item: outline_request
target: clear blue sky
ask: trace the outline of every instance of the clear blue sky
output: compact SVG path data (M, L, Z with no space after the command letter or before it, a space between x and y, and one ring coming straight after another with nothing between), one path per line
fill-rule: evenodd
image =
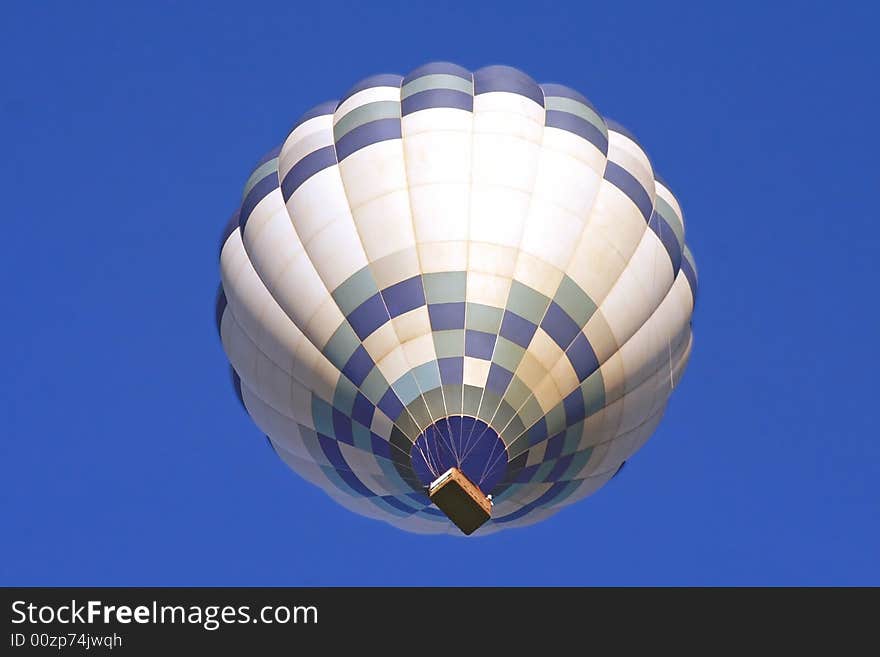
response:
M0 244L4 291L0 393L0 585L639 584L880 584L880 432L877 425L878 301L878 56L875 3L678 3L408 2L397 3L283 2L16 3L6 8L0 31L3 216L7 229ZM498 63L517 66L539 81L569 84L635 132L682 202L701 277L692 361L657 434L602 491L539 525L479 539L413 536L346 511L284 467L235 400L214 323L218 236L256 159L281 140L300 113L375 72L405 72L432 60L450 60L472 69Z

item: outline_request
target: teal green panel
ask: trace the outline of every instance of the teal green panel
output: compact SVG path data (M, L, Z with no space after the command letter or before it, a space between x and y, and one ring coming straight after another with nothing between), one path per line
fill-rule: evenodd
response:
M344 376L340 376L334 394L333 406L347 415L351 414L357 392L356 386Z
M485 388L478 417L481 419L487 418L491 419L498 407L502 399L497 394L492 392Z
M419 426L426 428L434 424L435 420L430 414L426 405L423 402L422 404L415 406L413 412L413 416L415 419ZM417 433L415 437L419 437Z
M466 303L466 328L480 331L492 334L497 334L500 328L503 311L501 309L481 304L473 303Z
M501 435L503 441L506 445L510 444L525 431L525 427L522 421L518 415L515 415L508 425L503 431Z
M337 369L342 370L354 352L361 343L359 339L351 327L347 322L343 322L332 335L322 352L327 358Z
M507 303L507 309L535 324L540 324L550 301L547 297L515 280L513 280Z
M584 327L597 308L596 305L588 295L571 279L567 276L563 276L562 280L554 298L556 302L575 323L580 327Z
M593 374L588 377L580 386L584 398L585 408L585 417L589 417L605 407L606 400L605 395L604 381L600 370L596 370Z
M364 426L357 421L353 421L352 426L353 442L355 446L364 451L372 453L372 445L371 432L369 428ZM376 456L376 459L378 460L382 457Z
M550 110L561 111L576 115L590 123L595 127L607 138L607 127L604 120L593 110L589 107L573 99L562 97L545 97L545 109Z
M684 244L684 228L678 216L670 205L661 197L658 194L655 198L655 209L667 222L675 235L680 246Z
M530 481L536 483L543 482L553 469L555 466L555 460L547 461L542 462L532 477Z
M256 184L268 175L274 172L277 176L279 159L276 157L266 162L255 170L254 171L246 182L242 195L242 202L246 197Z
M522 484L512 483L503 490L494 495L494 501L497 503L502 501L509 497L511 497L515 494L522 491L526 485Z
M423 394L430 413L436 419L446 416L450 411L444 403L444 397L442 389L438 387Z
M361 391L373 404L378 404L381 399L387 390L389 385L378 367L374 367L367 376L361 385Z
M416 367L412 371L420 389L423 393L440 387L441 383L439 369L436 361L433 360Z
M526 427L530 427L541 418L544 414L543 410L540 405L534 397L530 397L518 412L519 416Z
M495 349L493 355L492 360L506 369L511 372L515 372L522 359L525 349L519 345L499 335L497 338Z
M514 375L504 395L505 400L515 408L519 409L531 395L531 391L528 387L518 376Z
M379 292L372 273L367 266L353 274L335 289L331 294L344 315L347 316L362 303Z
M464 385L463 414L476 417L478 412L482 395L482 389L468 385Z
M312 395L312 419L317 432L329 437L335 437L332 416L332 407L315 395Z
M416 439L420 433L420 430L418 426L412 418L409 412L403 412L401 415L394 423L400 430L400 431L412 441Z
M563 474L563 478L568 478L575 477L587 464L593 451L593 448L589 448L575 453L570 465Z
M448 89L460 91L473 95L473 83L458 76L447 74L430 74L415 79L404 85L401 90L401 99L404 99L412 95L426 90L437 89Z
M507 425L515 415L515 411L507 402L501 402L498 406L493 418L489 418L493 421L493 426L501 428L507 426Z
M391 385L400 400L406 407L421 394L415 378L409 371Z
M580 481L570 481L564 485L564 487L561 492L556 495L549 503L540 506L539 508L558 507L565 499L569 497L577 490L580 485Z
M477 416L478 418L483 420L488 423L490 422L495 414L501 400L498 395L484 388L483 396Z
M444 358L464 355L464 331L460 329L433 331L433 339L436 353L438 358Z
M300 434L307 451L311 456L313 461L318 464L328 463L327 457L323 452L318 441L317 434L314 430L304 425L298 425Z
M509 438L505 435L503 441L508 447L509 457L512 459L528 449L530 445L527 435L524 433L509 442Z
M433 424L433 420L425 403L423 397L417 397L408 407L408 408L415 422L421 427L427 427Z
M560 403L549 412L546 416L548 437L551 437L563 431L566 427L566 418L563 405Z
M461 385L453 384L446 384L442 386L443 395L446 403L447 414L452 415L459 415L463 414L462 401L463 391Z
M693 270L698 282L699 282L699 276L695 262L694 256L690 249L688 245L684 245L683 256L688 262Z
M422 276L426 299L428 304L448 303L465 301L466 295L466 272L451 272L429 273Z
M577 449L580 443L582 437L584 424L582 420L566 429L565 437L561 455L566 455L574 453Z
M400 101L376 101L357 107L346 114L333 126L334 141L338 142L345 134L358 127L377 120L401 117Z

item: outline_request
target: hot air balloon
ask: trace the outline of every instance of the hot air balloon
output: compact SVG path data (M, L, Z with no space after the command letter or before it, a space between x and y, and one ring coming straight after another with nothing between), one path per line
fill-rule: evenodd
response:
M451 63L431 63L403 76L386 74L366 78L338 100L321 104L301 116L280 146L261 159L244 186L242 202L222 234L217 324L240 402L283 461L347 509L416 533L484 534L541 521L603 487L654 432L690 356L697 275L678 202L632 133L602 116L582 94L560 84L538 84L518 69L494 65L472 72Z

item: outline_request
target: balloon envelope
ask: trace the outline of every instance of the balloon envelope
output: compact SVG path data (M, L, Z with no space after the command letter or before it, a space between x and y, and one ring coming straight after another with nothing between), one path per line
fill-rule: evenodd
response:
M298 120L280 147L263 157L245 185L242 202L223 234L217 321L239 399L282 460L347 508L407 530L428 533L458 532L426 495L426 486L450 466L457 466L495 502L491 519L478 533L534 523L591 494L608 481L654 431L690 355L697 269L686 245L681 207L633 135L607 119L580 93L558 84L538 84L516 68L493 66L472 72L452 64L435 62L404 76L380 75L363 80L339 100L318 105Z

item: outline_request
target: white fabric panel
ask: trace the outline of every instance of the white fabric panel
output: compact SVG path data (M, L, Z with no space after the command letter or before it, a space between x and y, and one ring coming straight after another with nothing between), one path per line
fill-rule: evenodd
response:
M266 280L274 280L280 276L289 264L293 256L302 249L298 236L290 242L290 249L278 248L293 232L287 212L283 205L280 188L271 192L256 205L250 215L245 229L242 233L242 241L249 259L266 286Z
M227 312L232 311L245 331L271 358L288 372L293 372L293 357L300 342L304 339L301 333L283 312L271 296L254 270L244 250L238 229L228 239L222 250L220 271L223 288L227 303Z
M406 359L411 367L417 367L427 362L435 361L437 358L435 347L432 335L428 332L418 337L411 339L403 344L403 349Z
M355 93L340 104L335 113L333 119L334 125L338 122L353 110L361 106L375 102L388 101L394 101L396 102L400 100L400 88L397 86L379 86L368 88Z
M492 274L479 272L469 269L467 277L466 292L466 298L468 302L503 308L506 303L511 284L511 278Z
M316 455L306 445L297 422L263 400L249 387L242 381L242 396L250 414L262 433L270 437L273 443L283 446L286 450L304 459L315 461Z
M577 488L572 492L557 506L549 507L556 512L563 508L571 505L595 493L613 477L615 471L612 471L591 476L581 479Z
M334 165L315 173L301 184L287 201L287 209L299 237L305 243L309 242L320 232L333 222L347 218L353 227L353 221L339 174L338 167ZM359 247L352 253L352 258L356 260L362 257L363 249Z
M490 365L490 361L464 356L463 372L464 384L482 388L485 386Z
M514 262L522 237L536 178L543 134L544 110L534 102L516 94L501 92L476 95L474 102L472 181L469 235L471 243L468 258L468 270L484 272L480 277L467 276L467 300L504 308L513 271L488 270L489 251L478 242L508 247L494 253L507 256Z
M625 269L600 306L618 344L624 344L653 313L667 295L673 283L673 271L669 257L662 243L652 230L646 230L640 243Z
M666 359L670 345L678 341L677 337L687 331L690 313L686 305L690 299L689 289L684 275L680 274L673 288L657 309L628 342L623 345L617 354L623 359L628 381L635 381L637 386L642 369L653 371L657 362Z
M545 127L543 142L543 148L567 155L587 166L595 173L597 180L602 178L606 164L606 156L596 146L584 139L565 130L553 127Z
M324 115L312 118L298 126L287 136L279 155L279 180L283 181L287 174L294 165L310 154L333 143L333 134L332 130L333 120L332 115Z
M654 173L648 157L639 145L626 136L609 129L609 138L608 159L621 166L637 179L647 192L653 200L654 194Z
M410 114L402 119L404 154L415 237L419 250L423 272L463 270L466 266L471 180L473 118L471 113L462 110L443 108L433 108ZM424 249L429 243L447 243L442 251L450 252L448 258L441 258L439 249Z
M284 440L280 440L268 435L276 452L285 464L310 483L320 488L329 494L328 488L331 484L321 469L312 459L311 455L307 452L301 454L290 449L290 445ZM339 501L335 497L331 496L335 501Z
M644 219L630 199L608 181L602 181L596 200L566 273L576 283L598 304L602 301L628 263L647 227Z
M600 365L604 363L619 349L619 345L615 339L609 325L601 309L596 310L588 321L582 331L589 342L593 350Z
M517 257L513 278L551 299L558 289L563 276L563 271L548 263L548 257L543 259L521 250ZM541 249L533 248L532 251Z
M524 353L522 360L514 374L521 379L526 386L533 390L537 387L546 376L547 370L543 366L540 361L533 352L529 350Z
M394 350L400 347L394 325L390 322L383 325L364 340L362 344L367 352L375 363L378 363Z
M322 349L338 326L330 326L326 324L310 325L311 320L330 296L328 291L303 247L291 222L279 190L274 190L259 203L249 218L243 237L245 248L255 269L267 288L285 312L317 348Z
M591 458L583 472L585 474L597 474L609 472L613 474L618 470L623 461L628 460L632 455L636 443L643 437L651 436L662 417L663 409L646 420L643 424L632 430L617 437L608 444L606 450L594 451L594 454L602 452L602 459Z
M340 374L289 319L265 287L250 262L244 250L239 231L234 231L224 246L221 259L221 276L228 305L225 314L231 312L249 339L276 364L301 383L316 391L324 400L332 400L332 395Z
M693 335L689 332L685 348L681 356L673 368L672 376L673 382L673 388L677 387L689 361L690 356L693 344Z
M403 349L402 345L396 345L382 360L377 363L377 366L389 383L394 383L411 369Z
M331 166L307 178L293 193L287 202L288 214L304 247L320 276L327 290L334 290L354 273L366 266L367 258L350 209L338 166ZM282 149L281 160L286 165L294 159L294 155L303 152L295 136L299 128L289 136ZM326 115L312 137L320 137L320 145L333 144L332 117ZM338 253L346 253L346 258L339 258Z

